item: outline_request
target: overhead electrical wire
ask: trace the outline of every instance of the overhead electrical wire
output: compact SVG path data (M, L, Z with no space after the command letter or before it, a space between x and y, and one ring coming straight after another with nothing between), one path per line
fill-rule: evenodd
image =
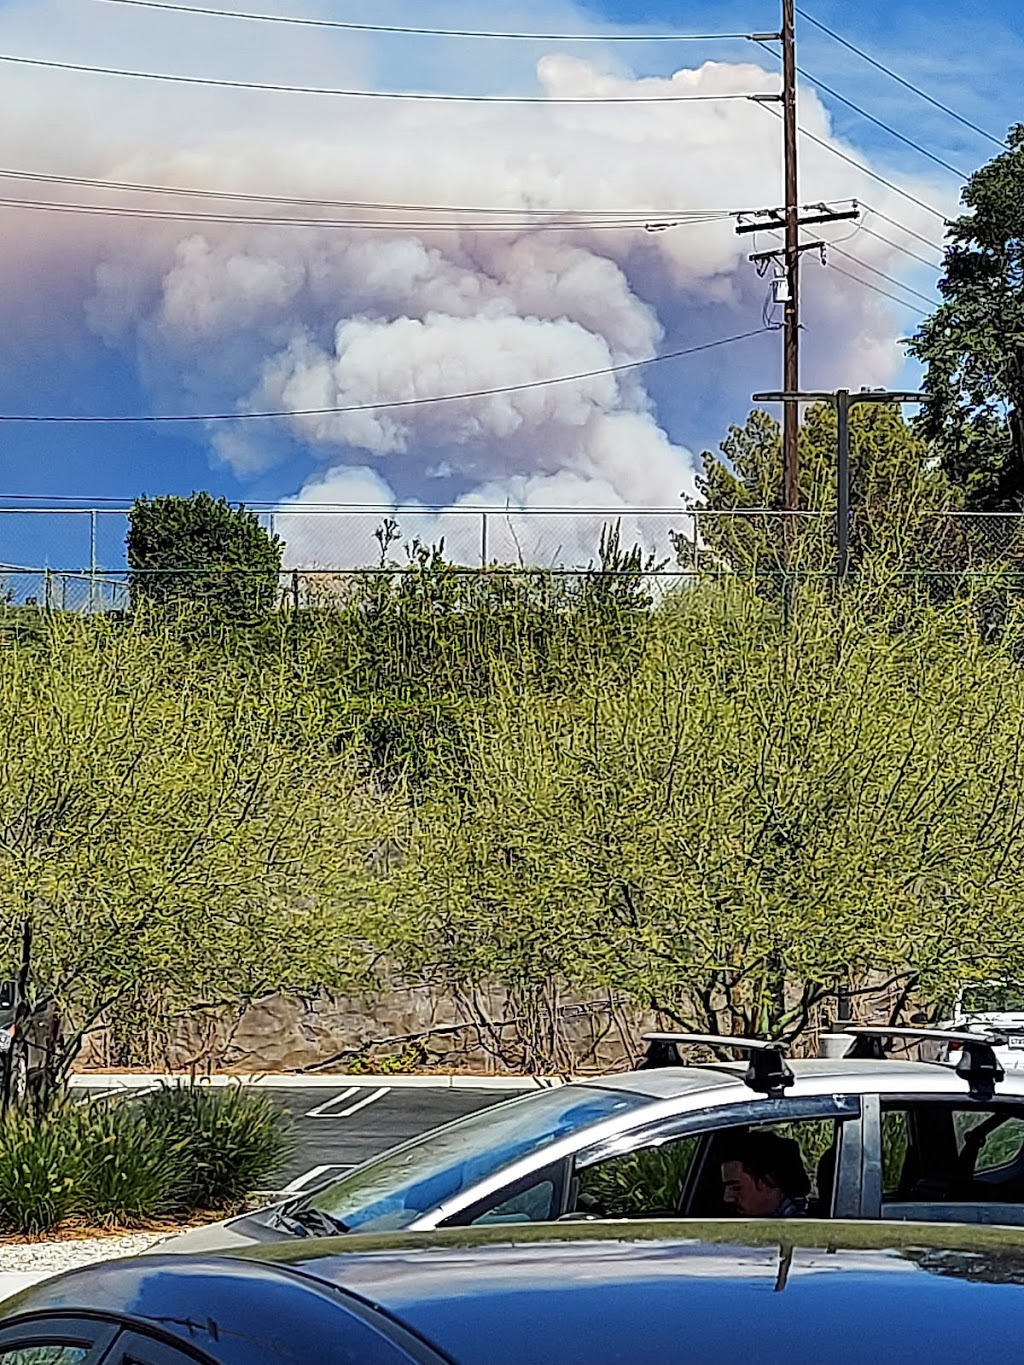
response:
M970 120L949 106L938 100L830 28L798 5L796 9L797 14L853 53L902 86L969 129L1004 149L1008 149L1008 143Z
M873 205L862 205L877 217L928 247L941 252L944 250L943 244L928 238L888 215Z
M849 108L859 115L943 169L965 181L969 178L969 173L955 166L933 153L913 139L908 137L866 110L803 67L797 66L796 70L800 76ZM758 45L779 61L782 57L770 46L768 41L758 39Z
M0 423L31 423L87 425L172 424L261 420L333 415L401 409L514 393L627 372L731 345L763 334L766 329L758 328L753 330L690 347L664 353L645 359L593 370L512 385L393 401L299 410L161 415L156 414L95 416L30 414L0 414Z
M933 309L937 302L915 288L897 279L883 270L870 264L835 244L827 244L827 252L836 254L877 276L898 288L919 299Z
M949 226L949 220L944 213L880 174L852 156L846 153L802 126L798 126L798 134L843 161L857 169L869 177L940 220L944 225ZM781 120L783 113L772 104L758 100L753 102L769 111Z
M969 180L969 173L955 166L930 151L917 142L870 113L804 69L798 68L799 74L859 115L962 181Z
M862 223L859 227L859 231L900 252L909 258L936 272L941 272L943 268L941 264L929 260L913 250L894 241Z
M496 222L482 222L466 218L458 220L356 219L305 218L250 214L221 214L182 210L154 209L140 206L73 203L62 201L32 200L0 196L0 208L106 217L123 217L157 221L210 223L233 226L282 226L352 230L425 232L440 231L507 232L518 230L543 231L659 231L671 227L697 226L719 221L731 215L696 216L669 223L656 217L591 220L587 218L551 215L542 220L506 219Z
M515 215L562 216L599 219L603 217L636 219L641 221L732 216L735 210L719 209L696 210L606 209L574 208L556 209L532 208L528 206L454 205L329 199L241 192L112 180L94 177L55 174L0 168L0 179L25 180L40 183L64 184L120 191L302 207L320 207L361 211L368 210L387 212L469 214L485 216Z
M664 43L727 40L748 40L752 35L739 33L588 34L509 32L466 29L448 29L350 22L222 9L196 5L167 3L162 0L107 0L107 2L147 9L243 20L361 32L440 37L557 42L625 42Z
M850 280L894 302L907 310L917 314L923 318L929 316L927 312L890 292L835 265L830 265L830 269Z
M183 85L363 99L431 102L576 106L587 105L652 105L750 100L753 94L736 92L653 96L591 96L585 97L474 95L427 92L403 92L358 90L234 80L220 78L179 75L0 54L0 63Z
M934 309L935 301L929 298L912 287L844 250L837 243L827 242L824 245L828 253L835 253L861 268L879 276L897 288L917 297ZM926 312L905 300L846 271L829 261L828 268L862 285L923 316L928 316ZM769 235L781 240L781 234L776 229L768 229Z

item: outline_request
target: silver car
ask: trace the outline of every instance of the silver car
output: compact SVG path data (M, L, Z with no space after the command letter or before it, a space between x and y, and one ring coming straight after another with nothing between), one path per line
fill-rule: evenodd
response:
M159 1247L165 1251L225 1250L253 1243L350 1232L369 1233L585 1218L717 1217L729 1212L723 1201L722 1167L730 1143L745 1130L770 1128L796 1140L812 1188L807 1213L826 1218L907 1220L1024 1225L1024 1073L1011 1073L977 1090L965 1072L940 1063L845 1059L792 1061L782 1085L758 1094L752 1068L730 1063L641 1070L539 1090L445 1125L384 1153L339 1178L285 1202L174 1238Z

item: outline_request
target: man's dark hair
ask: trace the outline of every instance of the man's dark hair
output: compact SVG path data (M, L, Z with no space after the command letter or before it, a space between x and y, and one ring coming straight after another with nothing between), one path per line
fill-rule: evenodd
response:
M738 1162L752 1175L759 1180L769 1179L788 1199L804 1199L809 1194L811 1186L801 1155L798 1143L775 1132L766 1130L753 1130L738 1136L728 1143L723 1154L722 1162Z

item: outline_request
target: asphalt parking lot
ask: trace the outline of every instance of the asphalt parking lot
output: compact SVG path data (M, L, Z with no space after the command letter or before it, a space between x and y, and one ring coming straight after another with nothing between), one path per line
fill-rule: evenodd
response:
M513 1098L509 1091L389 1087L385 1081L378 1086L347 1087L341 1077L337 1090L320 1087L309 1089L268 1087L265 1092L294 1120L299 1146L284 1180L293 1188L302 1188L335 1171L339 1172L362 1162L392 1146L446 1122Z

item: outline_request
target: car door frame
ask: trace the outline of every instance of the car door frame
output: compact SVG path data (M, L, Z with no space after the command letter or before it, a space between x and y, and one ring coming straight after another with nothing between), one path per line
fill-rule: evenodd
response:
M102 1359L102 1365L163 1365L210 1365L212 1358L201 1350L147 1331L125 1325L113 1341Z
M852 1091L776 1099L756 1098L651 1121L575 1154L574 1170L582 1157L589 1157L585 1164L590 1165L664 1142L749 1126L817 1119L832 1119L839 1122L833 1218L859 1217L859 1192L854 1195L854 1187L860 1176L863 1149L862 1134L864 1095ZM682 1196L683 1209L688 1209L700 1182L705 1178L710 1143L701 1143L687 1174Z
M85 1348L87 1353L81 1365L98 1365L106 1359L121 1330L120 1324L109 1319L79 1314L52 1313L33 1316L0 1323L0 1362L4 1352L35 1347L55 1346L73 1349Z
M725 1104L692 1108L653 1116L591 1142L581 1142L573 1151L551 1154L546 1161L537 1160L530 1170L522 1172L518 1178L447 1211L439 1226L465 1226L495 1203L502 1202L547 1177L556 1182L553 1217L563 1216L568 1210L582 1157L587 1165L655 1145L657 1140L665 1141L758 1124L826 1118L840 1121L833 1217L858 1217L862 1147L861 1132L864 1095L854 1092L836 1092L775 1100L752 1096ZM684 1189L684 1205L689 1202L698 1177L699 1151Z
M882 1104L891 1107L903 1106L909 1108L932 1104L940 1104L952 1109L970 1110L971 1106L966 1094L934 1091L914 1092L895 1091L882 1094L863 1095L864 1107L862 1120L865 1174L861 1186L861 1218L879 1220L883 1218L884 1196L882 1160ZM1010 1112L1015 1106L996 1093L991 1104L994 1108L1006 1107ZM959 1220L968 1225L980 1226L988 1222L998 1222L998 1218ZM962 1209L990 1207L966 1202L955 1206ZM912 1209L913 1205L898 1201L894 1207ZM925 1221L946 1221L937 1216L933 1220L917 1215ZM921 1210L929 1207L928 1201L920 1201ZM934 1207L943 1208L948 1206L937 1200ZM999 1201L993 1199L991 1207L998 1207Z

